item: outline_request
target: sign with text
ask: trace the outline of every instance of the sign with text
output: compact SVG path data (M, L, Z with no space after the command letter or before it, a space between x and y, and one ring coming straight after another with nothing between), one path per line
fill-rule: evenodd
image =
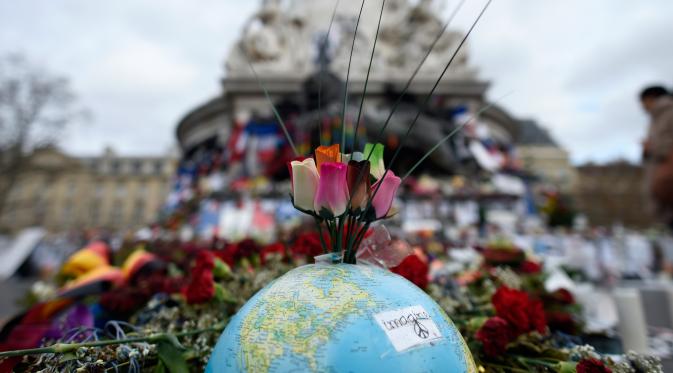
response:
M396 310L382 312L374 315L374 318L390 340L397 352L401 352L426 344L439 340L442 336L437 326L428 313L422 306L417 305Z

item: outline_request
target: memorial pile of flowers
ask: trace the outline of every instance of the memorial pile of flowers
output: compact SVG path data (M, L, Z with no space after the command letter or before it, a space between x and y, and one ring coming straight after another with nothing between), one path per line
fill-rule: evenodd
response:
M94 244L74 254L64 265L59 277L62 285L6 325L2 331L0 368L4 371L74 371L95 372L116 370L178 372L201 371L207 362L218 336L238 309L262 287L299 264L311 262L324 248L317 232L298 233L289 244L260 245L250 239L235 243L216 242L169 247L165 243L132 250L119 268L110 264L103 244ZM432 276L430 269L433 262L446 260L440 257L432 260L421 247L417 247L392 270L423 288L445 309L462 333L478 365L488 372L661 372L660 363L654 358L631 353L619 356L605 356L582 342L583 330L578 307L569 291L562 289L547 293L543 284L546 275L540 263L518 255L521 260L495 265L482 255L472 267L450 275Z

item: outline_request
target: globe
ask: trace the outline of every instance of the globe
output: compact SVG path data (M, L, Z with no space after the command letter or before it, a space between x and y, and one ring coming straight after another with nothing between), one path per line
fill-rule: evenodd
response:
M296 268L268 285L251 298L230 321L217 343L206 368L207 372L477 372L476 367L468 348L458 331L444 311L423 291L407 280L387 270L372 266L340 264L314 264Z

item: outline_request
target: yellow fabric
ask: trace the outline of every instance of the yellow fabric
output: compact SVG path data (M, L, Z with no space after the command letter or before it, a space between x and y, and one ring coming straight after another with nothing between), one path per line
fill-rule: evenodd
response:
M122 266L122 273L124 278L129 278L132 273L136 268L136 265L142 260L151 255L142 249L136 249L132 254L127 257Z
M122 278L122 273L118 268L107 265L96 268L79 277L76 279L69 282L65 285L64 289L69 289L91 282L101 280L108 280L114 282L119 282Z
M76 252L65 262L61 269L62 274L71 277L77 278L97 268L108 266L109 264L106 258L91 250L87 249L83 249Z

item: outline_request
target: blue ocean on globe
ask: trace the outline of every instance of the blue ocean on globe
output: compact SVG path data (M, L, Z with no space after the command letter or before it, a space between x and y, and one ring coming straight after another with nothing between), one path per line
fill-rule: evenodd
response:
M205 372L473 372L477 370L469 350L458 331L444 311L423 291L407 280L387 270L366 265L330 264L315 264L296 268L268 285L247 302L230 321L215 347Z

